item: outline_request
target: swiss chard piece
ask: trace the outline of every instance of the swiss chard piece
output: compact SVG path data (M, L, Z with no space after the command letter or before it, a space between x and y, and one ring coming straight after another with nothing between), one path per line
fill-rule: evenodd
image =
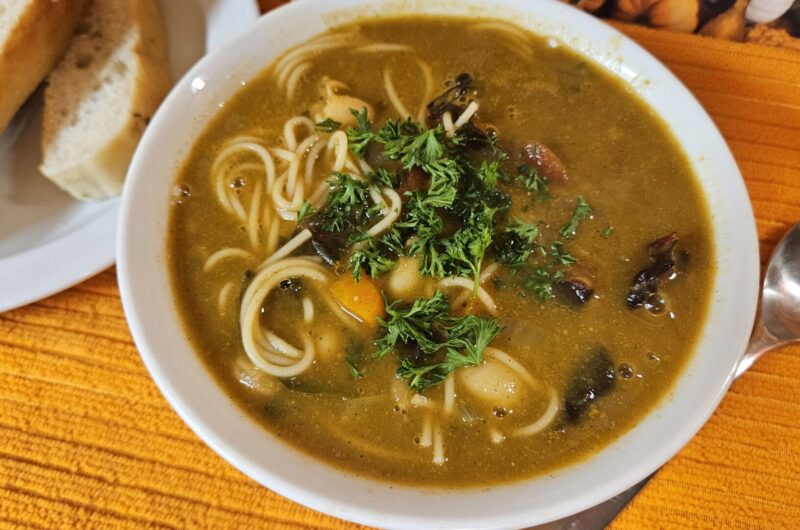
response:
M447 111L456 112L461 112L462 108L455 104L456 100L466 95L468 91L472 88L473 78L469 73L461 73L453 80L451 85L445 92L438 96L427 105L426 110L426 119L429 125L434 125L440 122L443 114Z
M572 279L563 279L556 282L553 287L555 291L565 300L571 304L578 306L589 302L594 292L590 285L582 280Z
M574 237L581 222L589 218L593 215L593 211L590 205L585 200L583 196L579 196L576 201L576 207L569 221L559 229L559 234L566 239L570 239Z

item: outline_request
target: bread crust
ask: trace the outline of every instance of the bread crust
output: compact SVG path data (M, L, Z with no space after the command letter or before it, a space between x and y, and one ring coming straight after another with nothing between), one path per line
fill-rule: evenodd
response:
M0 133L4 130L16 112L53 68L66 49L81 15L88 4L88 0L31 0L0 50L0 115Z

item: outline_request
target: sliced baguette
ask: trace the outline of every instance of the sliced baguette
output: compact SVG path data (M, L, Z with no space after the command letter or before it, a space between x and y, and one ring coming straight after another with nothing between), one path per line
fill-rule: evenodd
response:
M4 130L11 119L19 108L53 68L66 49L81 14L87 4L87 0L0 0L0 133Z
M39 169L50 179L76 198L86 200L103 199L119 195L131 157L146 125L170 87L164 26L157 0L94 0L80 23L81 30L50 77L45 96L42 143L43 161Z

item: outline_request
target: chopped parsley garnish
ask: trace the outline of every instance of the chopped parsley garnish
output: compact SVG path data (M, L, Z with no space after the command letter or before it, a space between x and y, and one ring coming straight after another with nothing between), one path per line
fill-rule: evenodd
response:
M380 245L374 238L366 239L366 243L351 254L349 261L349 267L352 269L354 278L359 282L362 269L366 270L370 276L374 278L392 269L396 265L396 261L386 256L380 248Z
M593 213L592 209L582 196L577 197L577 204L570 220L559 229L559 234L563 237L569 239L573 238L576 234L577 229L580 223L584 220L591 217Z
M524 287L528 290L532 291L540 300L545 301L554 297L553 284L565 277L561 271L552 272L544 267L535 267L524 281Z
M555 263L562 265L569 266L573 265L577 260L572 254L565 250L563 242L559 241L555 241L550 244L550 255Z
M459 136L447 138L442 125L429 129L409 119L389 121L380 129L372 131L365 110L360 111L351 110L359 125L348 130L351 151L363 157L371 144L381 145L383 159L399 163L403 171L420 171L426 181L425 189L413 189L405 193L406 200L401 217L395 225L401 239L409 242L403 253L420 258L420 271L423 275L437 277L456 275L473 278L476 286L484 258L494 239L496 213L510 205L510 199L496 188L498 181L503 178L499 159L485 158L478 163L464 156L464 147ZM389 264L380 261L377 248L359 250L353 256L352 265L375 265L374 271L388 270ZM403 177L396 178L386 169L379 169L369 179L384 186L395 186ZM459 223L448 235L444 235L445 217Z
M393 188L395 187L394 179L390 173L385 168L379 167L374 172L369 174L368 178L370 181L382 186Z
M356 156L365 157L376 169L361 180L345 173L333 173L326 205L316 214L304 207L299 218L314 214L313 222L325 232L340 234L342 251L335 259L347 264L358 281L363 273L375 278L393 269L401 255L418 258L420 275L438 278L457 275L474 281L473 296L477 293L481 270L489 257L513 270L534 271L518 281L543 300L552 297L552 283L564 274L556 268L572 266L576 258L565 249L561 241L539 244L540 224L505 218L512 201L505 191L516 181L538 200L550 199L549 181L527 164L520 165L512 179L504 174L508 162L506 153L493 143L470 141L466 127L451 138L446 135L442 125L429 128L410 119L386 121L382 127L372 127L366 108L350 110L357 124L347 129L349 148ZM381 206L373 203L372 198L379 187L403 191L403 205L398 219L387 233L372 238L366 234L367 227L380 217ZM580 223L593 214L589 205L580 196L573 216L559 231L563 240L573 237ZM523 267L530 262L531 269Z
M315 211L309 202L304 201L297 215L297 222L300 223L306 218L313 214Z
M381 207L373 205L369 197L369 185L366 181L358 180L345 173L335 172L329 182L330 190L328 194L326 204L320 214L324 229L329 232L341 232L359 227L378 215Z
M353 379L359 379L363 377L363 372L361 372L349 358L346 358L346 363L348 367L350 374Z
M498 262L512 266L520 265L526 262L536 247L536 242L539 232L539 228L538 224L532 223L528 223L515 219L505 230L502 238L496 249L496 257Z
M491 260L506 267L502 277L491 278L495 289L514 289L545 302L555 296L554 287L565 279L565 271L578 260L566 247L584 221L593 217L593 210L581 195L569 220L553 235L547 221L531 223L510 216L508 212L533 211L543 206L537 202L551 199L551 182L527 163L514 167L495 134L481 130L478 123L466 123L450 138L441 124L429 127L410 119L386 121L383 126L371 123L366 108L350 110L357 125L346 128L349 150L375 169L366 174L334 172L328 180L330 189L324 206L317 212L305 201L297 216L312 233L312 246L327 263L340 269L348 266L357 282L365 275L376 278L394 269L402 256L417 258L421 275L437 278L457 276L471 279L473 297L477 294L483 265ZM394 353L398 360L397 376L419 393L441 382L458 369L484 363L484 350L502 330L496 319L469 314L460 317L452 313L446 296L438 291L431 298L419 298L410 303L385 299L385 317L377 319L381 328L374 343L376 359ZM369 227L382 217L383 204L375 204L378 193L393 196L386 188L402 194L402 208L396 221L382 233L370 236ZM364 350L353 356L349 350L345 361L353 378L363 377ZM317 131L332 132L343 128L341 123L328 119L316 124ZM530 198L512 208L512 194L523 195L522 187ZM601 232L604 237L612 235L612 225Z
M433 325L435 320L443 318L449 310L448 302L444 294L438 292L430 299L420 298L416 299L410 307L400 307L400 303L387 304L386 311L387 319L379 319L379 323L385 328L386 334L375 343L378 349L375 353L376 357L380 358L393 351L398 342L407 344L414 343L423 353L432 354L438 350L439 345L433 338Z
M351 114L357 119L357 127L348 129L347 133L350 150L358 156L363 157L374 135L371 131L371 124L368 119L367 109L365 107L359 110L350 109Z
M363 347L360 342L354 342L347 346L345 361L351 376L354 379L359 379L364 376L363 372L358 367L359 361L363 360L364 354Z
M315 127L318 131L325 132L332 132L338 130L342 125L341 123L330 118L326 118L326 119L320 122L316 123Z
M477 293L479 285L479 278L482 264L486 251L492 243L494 228L493 223L494 209L484 206L481 210L473 213L451 239L445 241L445 252L450 259L453 267L460 276L465 276L474 278L473 296Z
M615 229L612 225L608 225L601 233L601 235L605 238L610 238L613 233Z
M517 175L516 180L522 183L525 189L533 194L534 198L538 200L546 200L550 198L549 182L534 169L526 164L523 164L517 167Z
M381 357L395 350L401 344L407 348L416 348L418 355L403 357L397 372L398 376L407 381L410 387L420 392L443 381L450 373L462 367L476 366L484 362L483 352L488 345L500 332L501 328L495 319L471 315L456 317L449 314L449 305L447 299L440 291L432 297L416 299L410 306L403 307L396 302L387 306L387 318L379 320L385 335L375 343L378 349L375 355Z

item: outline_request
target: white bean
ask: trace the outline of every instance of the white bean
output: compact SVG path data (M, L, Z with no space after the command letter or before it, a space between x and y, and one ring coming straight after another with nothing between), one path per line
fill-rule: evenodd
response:
M518 403L522 397L522 388L519 380L515 373L500 362L490 359L482 365L463 369L458 372L459 380L462 386L468 393L493 406L510 408Z

